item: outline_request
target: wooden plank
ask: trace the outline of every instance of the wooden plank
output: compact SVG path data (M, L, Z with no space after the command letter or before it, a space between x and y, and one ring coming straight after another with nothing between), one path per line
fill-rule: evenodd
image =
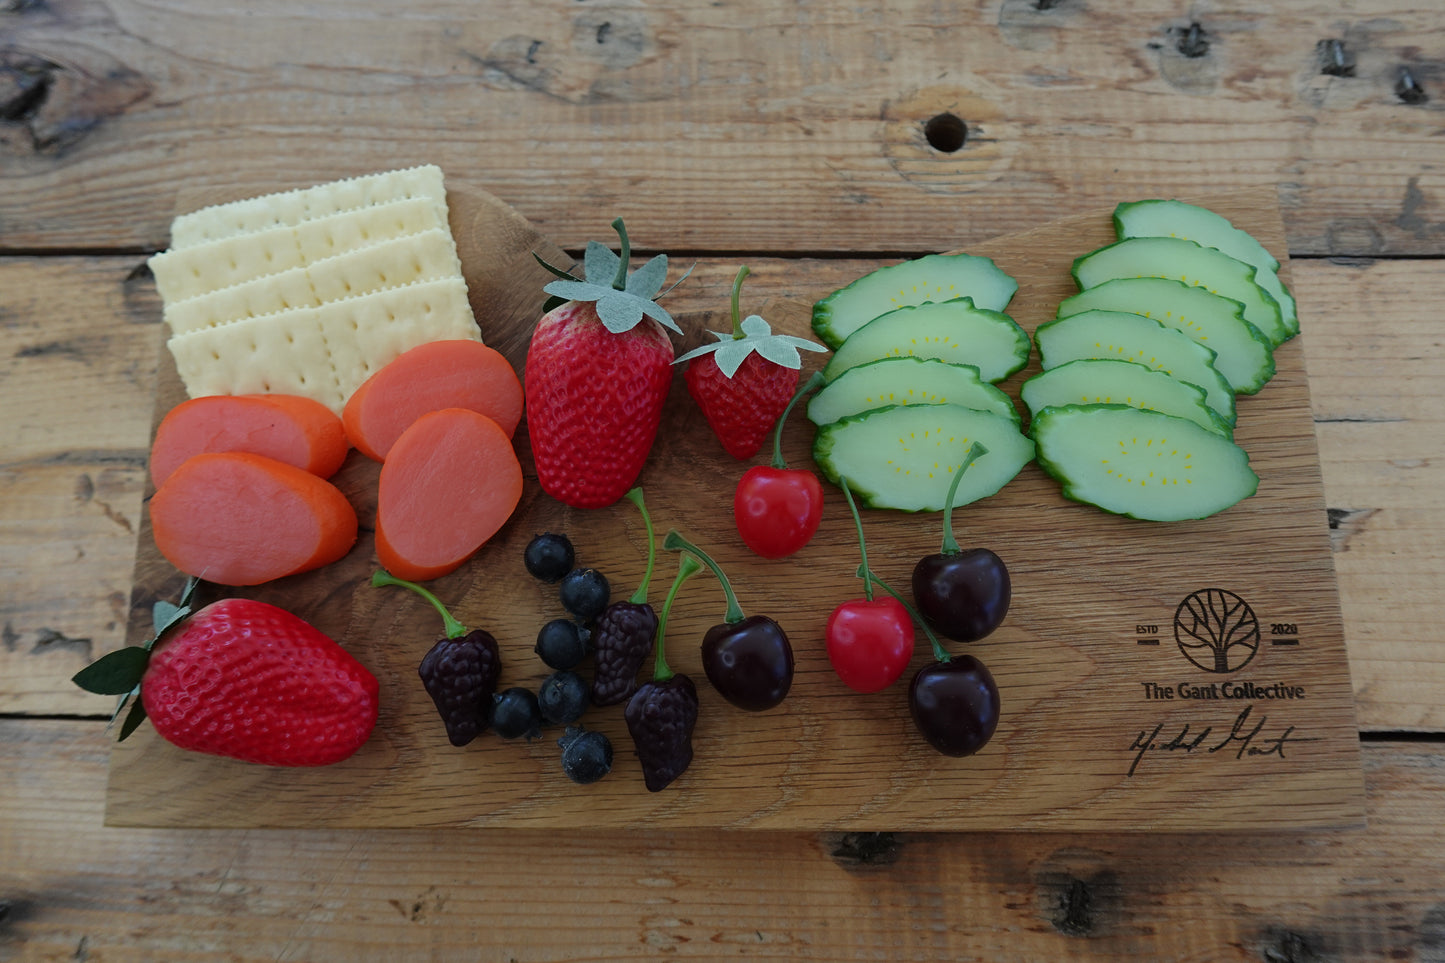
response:
M1099 834L884 834L656 832L143 830L104 828L107 739L92 723L0 720L0 951L8 958L200 961L453 959L632 960L666 952L680 959L838 960L854 958L1150 961L1358 960L1433 959L1443 932L1438 870L1445 862L1445 748L1422 743L1369 743L1364 748L1368 828L1354 832L1138 836L1124 826Z
M779 23L774 5L683 0L663 8L586 4L565 15L541 4L438 2L400 18L384 0L357 0L338 18L334 5L314 1L237 7L87 1L61 4L18 3L3 11L5 77L43 86L39 98L16 97L15 119L0 121L0 173L8 199L1 243L9 249L163 248L177 189L206 189L220 200L419 162L438 162L459 185L491 190L514 204L560 244L575 249L623 214L648 249L811 251L924 251L971 243L1116 201L1121 183L1134 195L1277 186L1294 254L1437 254L1445 249L1445 178L1438 163L1445 33L1434 4L1420 0L1365 0L1344 12L1327 0L1216 4L1188 12L1171 0L1038 3L1010 0L967 10L905 0L882 12L845 16L798 7ZM967 124L968 139L952 153L929 145L926 122L950 112ZM1341 41L1352 76L1323 73L1320 43ZM1409 105L1396 93L1402 67L1411 70L1427 100Z
M414 669L436 634L435 613L412 597L366 584L376 564L368 534L340 564L241 593L281 604L342 641L382 680L384 715L371 742L350 761L325 769L276 771L183 752L147 732L116 749L109 818L120 825L237 826L556 825L866 829L1103 828L1125 821L1154 831L1348 823L1360 813L1358 747L1300 345L1294 341L1275 352L1278 374L1266 389L1243 404L1235 436L1263 479L1259 494L1232 510L1201 522L1150 526L1074 505L1032 464L1001 493L962 512L970 539L1003 553L1013 577L1013 608L1000 631L968 648L995 672L1006 709L993 744L967 762L938 756L913 732L903 683L868 697L852 694L834 677L824 653L823 628L834 605L856 595L854 525L837 499L808 550L780 564L759 559L739 544L727 505L742 466L719 448L678 375L642 484L659 528L679 527L720 558L749 613L774 615L790 634L799 661L795 684L784 707L762 715L734 711L704 685L695 764L673 790L644 793L619 707L586 717L621 749L613 777L581 793L560 775L552 738L525 747L486 737L460 753L448 745ZM516 440L528 482L520 513L465 568L436 582L466 624L489 629L503 645L502 686L539 684L549 671L529 652L538 627L561 613L552 591L528 577L519 563L524 544L538 530L570 532L585 563L602 569L620 589L640 579L646 542L631 506L593 512L570 511L536 487L525 430ZM1047 319L1072 287L1067 268L1075 256L1113 239L1108 209L975 247L1020 281L1010 312L1028 330ZM1176 610L1197 592L1222 588L1246 598L1261 624L1257 658L1246 671L1221 676L1189 664L1173 641ZM916 558L936 549L937 516L868 511L866 523L878 572L902 585ZM688 592L670 620L673 668L703 680L695 641L721 616L710 590ZM132 627L136 641L149 633L148 602L175 593L180 581L142 526ZM513 310L480 310L484 336L520 367L536 308L513 296ZM1282 250L1282 228L1267 192L1212 196L1210 205ZM367 521L374 515L376 466L355 454L337 480ZM463 229L457 244L474 298L494 302L496 285L476 276L478 239ZM768 316L781 329L808 334L808 306L779 304ZM800 424L786 434L789 462L806 465L812 429ZM469 215L466 194L451 203L483 239L496 234L486 215ZM182 397L172 369L162 364L159 413ZM507 290L536 290L536 278L493 272ZM709 339L696 318L685 318L686 346ZM1034 365L1005 384L1013 393ZM1140 644L1140 622L1156 633ZM522 263L509 248L500 260Z

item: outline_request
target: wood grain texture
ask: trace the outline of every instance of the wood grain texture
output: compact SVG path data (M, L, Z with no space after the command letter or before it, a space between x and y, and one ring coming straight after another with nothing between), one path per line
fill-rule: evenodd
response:
M403 16L384 0L265 2L234 9L128 0L10 3L0 12L1 184L7 196L0 248L161 249L178 189L237 196L415 163L437 162L459 183L504 195L561 245L575 249L623 214L648 248L779 252L932 250L981 240L1112 201L1120 183L1137 196L1277 185L1294 254L1437 254L1445 249L1445 179L1436 163L1445 107L1445 33L1433 4L1424 0L1366 0L1343 10L1327 0L1213 4L1188 11L1172 0L1074 0L1046 5L1020 0L942 6L917 0L843 14L804 4L681 2L659 5L432 2ZM949 111L968 124L969 138L953 153L929 145L925 123ZM1327 74L1320 43L1341 42L1349 71ZM1405 68L1426 99L1407 104L1397 92Z
M90 723L0 720L0 958L10 960L101 959L116 961L505 960L517 961L678 959L839 960L1135 961L1434 960L1445 923L1438 872L1445 859L1445 756L1438 745L1374 743L1364 747L1368 829L1354 832L1139 836L1126 825L1097 834L890 834L399 830L343 831L140 830L103 828L107 738Z
M117 748L108 819L122 826L625 826L867 829L1104 828L1123 822L1150 830L1349 824L1361 808L1357 739L1300 345L1279 349L1275 381L1242 404L1237 436L1263 480L1259 493L1233 510L1203 521L1161 526L1135 522L1067 502L1034 465L996 496L959 513L970 543L992 546L1009 562L1014 592L1009 618L996 634L968 648L996 674L1005 711L993 744L969 761L940 757L913 733L903 683L866 698L849 692L835 679L824 654L823 628L834 605L861 593L853 571L857 536L836 492L819 533L804 552L779 563L753 557L736 538L730 510L731 486L744 467L723 454L677 375L658 440L641 480L659 529L679 528L727 568L746 611L778 618L798 654L796 683L783 707L765 714L738 713L705 687L693 767L669 792L644 792L619 708L596 710L585 718L619 749L613 776L581 793L561 775L552 738L523 746L485 737L460 753L448 745L414 668L437 634L435 613L407 594L369 588L375 558L368 536L336 566L241 593L281 604L346 644L382 681L382 718L370 744L343 764L316 770L270 770L177 750L147 732ZM525 430L517 433L527 483L519 513L466 567L436 584L466 624L489 629L503 645L502 686L536 686L549 671L529 651L541 624L562 614L551 589L529 578L519 563L524 545L537 530L568 531L584 564L600 568L623 593L641 578L647 541L631 505L586 513L565 508L536 487ZM1067 267L1075 256L1113 239L1108 209L974 247L1020 281L1011 312L1027 330L1047 319L1072 286ZM1173 644L1175 611L1191 593L1219 587L1247 598L1261 622L1258 661L1224 678L1192 667ZM901 587L916 559L937 547L938 516L866 511L874 568ZM690 586L668 624L673 668L703 681L696 643L723 612L716 588ZM133 638L147 634L149 602L177 592L179 580L141 527ZM1282 251L1282 228L1268 192L1213 196L1210 205ZM537 308L514 296L515 309L483 311L483 332L520 368ZM376 466L354 455L337 480L367 520L374 516ZM502 301L472 267L489 263L464 229L457 242L474 299ZM774 326L807 335L808 305L774 302ZM813 431L804 421L787 432L789 463L806 465ZM461 196L453 202L498 257L490 221ZM1298 698L1240 695L1239 684L1300 686ZM163 362L157 415L181 398L173 373ZM1297 625L1298 646L1272 646L1274 623ZM509 290L536 291L538 280L495 271ZM1137 624L1152 623L1165 644L1140 645ZM696 318L683 318L688 345L707 338ZM1012 394L1035 366L1005 384ZM674 564L664 555L659 582Z

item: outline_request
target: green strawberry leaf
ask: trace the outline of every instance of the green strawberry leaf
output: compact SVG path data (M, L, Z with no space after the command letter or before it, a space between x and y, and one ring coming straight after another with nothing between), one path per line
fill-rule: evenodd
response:
M534 252L531 253L535 261L545 269L559 279L575 281L581 281L570 273L555 267L544 260Z
M650 260L631 275L626 283L627 294L651 300L655 299L660 291L665 280L668 267L668 262L666 254L659 254Z
M616 334L624 333L637 325L644 315L644 304L651 303L622 292L611 292L596 301L596 309L598 316L609 331Z
M568 303L567 299L555 296L550 296L544 303L542 313L546 314L563 305Z
M676 333L683 334L682 330L667 311L654 301L644 300L642 304L642 310L644 314Z
M139 685L149 660L149 650L142 646L128 646L107 654L79 671L72 677L72 681L85 691L105 695L122 695L129 692Z
M610 287L589 282L558 280L549 283L543 287L544 292L553 295L575 301L598 301L618 293Z
M584 275L588 283L606 287L611 290L614 277L617 275L621 262L620 256L597 241L589 241L584 256Z
M122 741L134 732L147 717L146 711L142 700L137 696L119 731L117 741Z
M770 325L758 315L750 315L739 324L744 337L735 337L729 333L711 332L719 339L718 343L705 345L688 352L674 360L675 365L709 353L715 353L716 364L725 377L732 378L749 353L755 351L766 360L783 367L798 370L802 364L799 349L814 351L827 351L825 347L805 339L787 335L773 334Z

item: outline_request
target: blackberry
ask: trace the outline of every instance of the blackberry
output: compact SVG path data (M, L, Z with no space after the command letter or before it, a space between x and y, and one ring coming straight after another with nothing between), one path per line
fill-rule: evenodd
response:
M445 725L449 741L456 747L466 746L488 726L488 711L500 672L499 645L493 636L482 630L474 630L462 637L440 639L425 655L418 668L419 675Z
M562 607L578 618L583 620L595 618L607 607L610 595L610 587L606 577L594 569L585 568L571 570L560 580L559 595Z
M512 739L524 737L530 740L541 735L542 717L536 696L528 689L520 687L512 687L499 694L493 696L489 720L492 727L501 738Z
M558 670L570 670L577 666L586 656L590 631L569 619L555 619L545 624L539 632L534 651L548 667Z
M646 787L651 793L662 790L687 769L693 758L691 736L697 720L699 704L695 686L687 675L677 674L662 681L650 681L640 687L626 706L624 716L643 770Z
M562 748L561 761L563 771L573 782L584 785L596 782L610 772L613 760L613 748L609 739L602 733L585 729L580 726L568 726L558 744Z
M581 718L588 705L588 688L586 682L575 673L568 671L559 671L546 678L538 689L537 698L542 719L547 724L570 724Z
M609 606L595 623L593 637L596 657L592 687L592 702L600 706L617 704L627 699L635 690L637 673L652 651L654 637L658 627L657 615L651 605L646 603L619 602Z
M556 583L572 570L575 560L575 552L570 540L564 535L547 532L536 536L529 542L524 551L524 564L528 572L536 578L546 583Z

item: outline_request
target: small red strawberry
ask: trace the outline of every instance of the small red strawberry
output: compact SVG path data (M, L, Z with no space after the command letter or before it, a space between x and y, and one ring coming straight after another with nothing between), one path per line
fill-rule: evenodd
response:
M673 346L664 328L683 333L668 313L655 302L667 272L667 255L657 255L629 276L627 270L630 244L621 218L612 222L621 239L620 256L597 242L589 242L584 258L584 282L548 266L560 277L543 289L561 303L543 316L533 334L525 366L526 418L539 481L545 492L573 507L598 508L617 502L635 483L654 441L672 378Z
M159 601L155 610L156 636L146 643L111 652L78 673L72 681L89 692L122 696L115 717L137 696L121 728L120 739L128 737L147 716L163 738L181 748L271 766L323 766L349 758L370 737L378 717L378 683L374 676L334 641L292 613L262 602L235 598L220 600L192 614L190 604L197 582L192 578L179 606Z
M736 277L732 297L733 330L729 333L712 332L719 342L695 349L678 358L675 363L689 362L685 375L688 387L726 451L735 458L748 459L756 454L794 395L799 379L802 360L798 350L825 351L823 346L801 338L772 333L770 325L757 314L740 320L739 301L741 284L750 271L744 265Z

